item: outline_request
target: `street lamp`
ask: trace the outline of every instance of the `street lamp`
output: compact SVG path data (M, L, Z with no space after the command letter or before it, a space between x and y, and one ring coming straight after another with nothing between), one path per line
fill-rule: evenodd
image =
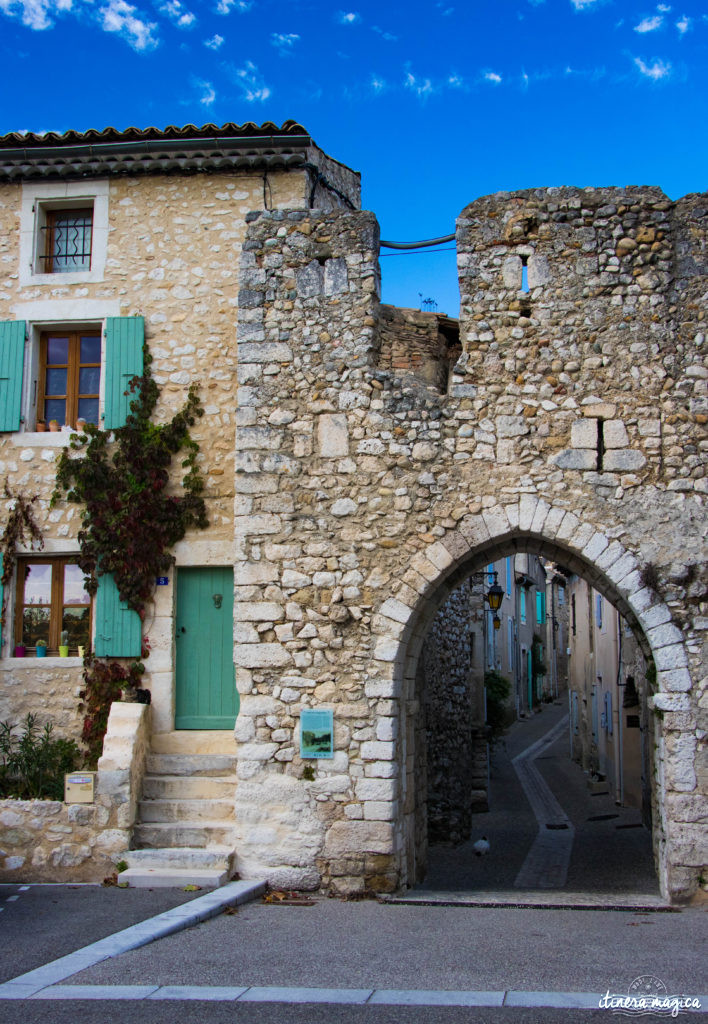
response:
M498 583L497 575L494 571L494 582L487 592L486 597L490 608L495 614L500 609L504 595L504 592ZM495 615L495 620L499 618ZM495 628L499 628L495 623Z

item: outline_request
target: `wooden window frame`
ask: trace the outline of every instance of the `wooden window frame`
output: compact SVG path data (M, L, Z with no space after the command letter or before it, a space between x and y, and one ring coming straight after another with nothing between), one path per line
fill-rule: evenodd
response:
M82 337L98 337L100 342L102 335L101 329L90 329L83 330L63 331L59 329L43 332L40 337L40 346L37 409L37 420L45 423L46 377L48 366L67 366L67 393L63 395L52 395L48 397L65 399L65 424L75 427L78 415L79 397L96 397L99 404L99 413L97 418L100 418L100 382L101 362L85 363L80 363L80 345ZM47 364L48 341L50 337L65 337L69 340L67 364ZM99 367L99 393L95 395L79 395L80 367Z
M93 250L94 204L89 205L72 207L44 207L44 215L45 223L43 228L44 238L44 245L39 247L42 249L39 269L41 273L61 275L67 273L90 273ZM56 223L59 218L79 215L90 216L89 252L81 255L88 255L88 265L67 268L55 266L56 252L55 254Z
M64 600L64 566L78 564L76 556L43 556L37 557L29 554L17 558L16 583L15 630L15 645L23 645L23 636L25 577L24 566L28 564L47 564L52 566L52 574L50 596L50 619L47 649L48 653L58 653L63 623L63 612L65 607L88 607L83 604L67 604ZM93 626L93 598L88 605L89 610L88 643L91 639ZM35 646L26 646L28 651L36 651Z

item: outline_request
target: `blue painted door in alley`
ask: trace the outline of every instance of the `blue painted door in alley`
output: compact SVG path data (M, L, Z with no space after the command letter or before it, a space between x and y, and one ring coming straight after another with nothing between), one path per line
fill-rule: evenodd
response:
M238 709L238 700L235 684L233 657L233 569L218 567L177 569L176 668L176 692L175 729L233 729Z

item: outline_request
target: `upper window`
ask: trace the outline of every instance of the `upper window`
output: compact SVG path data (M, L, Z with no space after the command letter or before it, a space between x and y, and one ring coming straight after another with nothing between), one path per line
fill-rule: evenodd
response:
M85 590L83 573L74 560L67 558L47 558L29 557L18 559L15 642L29 649L36 649L38 643L43 643L51 653L57 652L60 646L68 646L70 655L78 655L78 646L88 646L91 633L91 597Z
M43 273L65 273L91 271L92 228L93 224L93 205L87 207L72 209L54 209L40 208L40 229L38 235L38 272Z
M79 419L98 425L101 364L101 337L99 331L51 332L41 334L38 403L37 419L48 424L55 420L59 426L66 425L76 427Z
M103 280L107 253L109 184L107 180L82 182L28 182L23 184L20 226L20 286L49 282L49 276L61 274L66 284Z

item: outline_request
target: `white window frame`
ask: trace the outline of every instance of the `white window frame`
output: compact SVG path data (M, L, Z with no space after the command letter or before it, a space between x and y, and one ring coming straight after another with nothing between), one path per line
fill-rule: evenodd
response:
M20 253L19 282L22 287L39 284L66 285L77 283L99 282L104 280L108 234L108 207L109 185L108 179L86 182L32 182L23 184L22 191L20 225ZM65 273L44 273L39 256L45 251L42 228L46 222L46 212L51 209L84 208L89 206L93 208L92 223L91 265L89 270L74 271Z

